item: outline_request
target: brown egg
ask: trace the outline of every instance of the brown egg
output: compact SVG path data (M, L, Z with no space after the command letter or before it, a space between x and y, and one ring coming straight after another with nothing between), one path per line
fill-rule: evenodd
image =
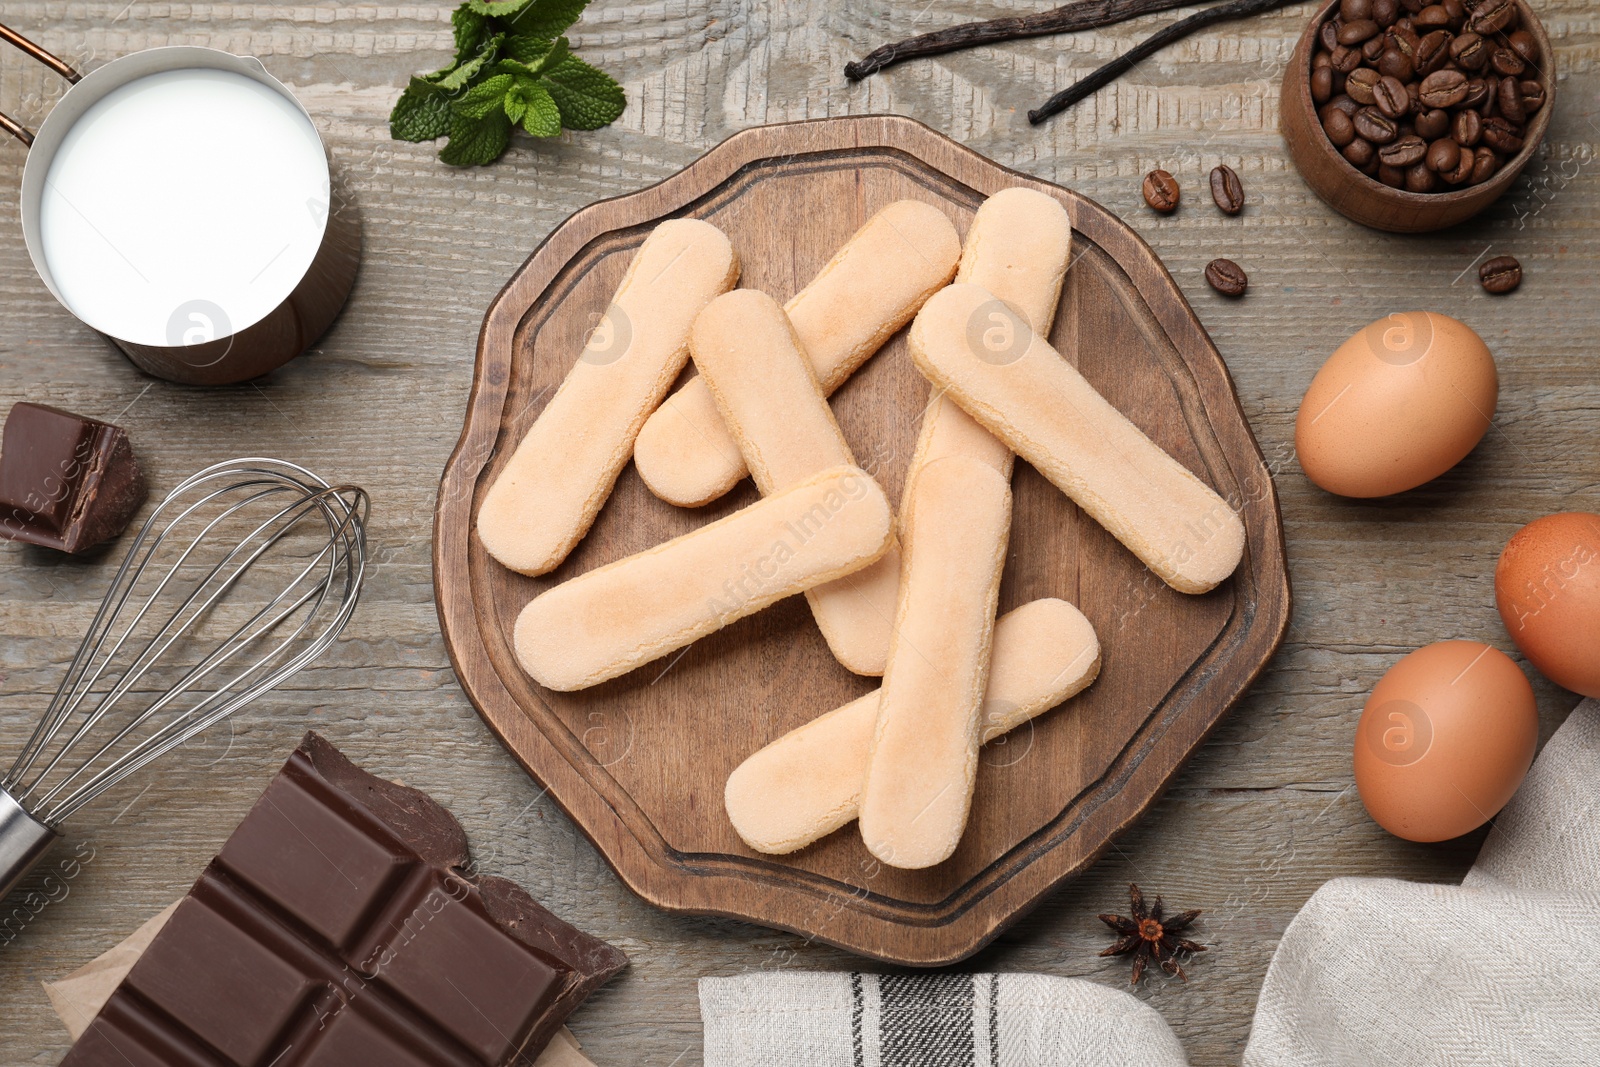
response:
M1532 688L1518 665L1502 652L1477 641L1448 641L1428 645L1402 658L1380 679L1365 707L1355 735L1354 778L1362 800L1372 818L1395 836L1418 842L1440 841L1464 834L1489 821L1513 795L1533 761L1539 722Z
M1534 666L1558 685L1586 696L1600 697L1600 515L1574 512L1549 515L1527 524L1512 537L1501 555L1495 573L1495 602L1511 638Z
M1498 382L1494 361L1484 342L1473 330L1453 318L1432 312L1394 313L1365 327L1338 348L1318 372L1300 405L1296 425L1296 447L1301 465L1313 482L1331 493L1364 499L1411 490L1449 470L1474 448L1488 428L1497 404Z

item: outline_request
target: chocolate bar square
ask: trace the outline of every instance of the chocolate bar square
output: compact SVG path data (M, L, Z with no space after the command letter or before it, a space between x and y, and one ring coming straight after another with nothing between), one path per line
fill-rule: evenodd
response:
M40 404L16 403L7 418L0 447L0 536L73 553L83 552L121 533L145 500L148 492L145 478L131 450L126 432L118 427Z
M152 1063L221 1067L362 1067L481 1067L531 1063L575 1006L627 964L620 951L558 920L511 881L468 874L466 836L452 815L423 793L362 772L317 734L309 733L67 1057L62 1067L120 1067Z

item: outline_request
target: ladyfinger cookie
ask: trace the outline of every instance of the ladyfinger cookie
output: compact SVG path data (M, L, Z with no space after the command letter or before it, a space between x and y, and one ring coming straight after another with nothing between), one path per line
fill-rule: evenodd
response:
M867 221L822 270L785 308L825 395L829 395L916 313L924 301L953 277L961 246L952 222L934 206L905 199L888 205ZM634 460L645 483L659 498L680 506L701 506L723 495L747 473L746 464L704 381L692 378L661 405L645 424L634 447Z
M697 318L691 333L692 356L762 495L770 496L825 469L856 464L783 309L769 296L756 290L738 289L715 298ZM881 559L867 568L806 592L813 614L836 659L850 671L867 675L882 675L886 663L899 583L900 552L894 543Z
M975 780L980 733L979 713L986 689L998 591L1007 545L1011 503L1010 482L986 462L959 454L923 466L911 487L902 517L902 576L895 625L859 813L860 830L867 848L886 865L916 870L942 862L953 853L964 830Z
M1186 593L1204 593L1228 578L1242 559L1245 527L1232 507L1195 475L1159 447L1088 384L1077 370L987 291L975 285L957 284L944 289L926 304L913 324L908 343L918 369L988 430L1034 466L1172 587Z
M542 593L525 607L514 626L514 650L523 668L540 684L558 691L575 691L614 678L785 598L867 566L882 556L892 536L893 516L886 496L870 475L852 466L826 471L678 538L580 575Z
M695 219L674 219L658 225L635 254L602 323L484 498L478 517L478 534L489 553L506 567L530 575L544 574L558 566L587 532L629 458L642 423L659 404L687 361L689 330L696 315L713 297L731 288L738 276L738 260L726 236L714 226Z
M955 282L979 285L1017 311L1036 333L1049 334L1071 258L1072 234L1070 219L1059 200L1033 189L1015 187L996 192L979 206L965 241Z
M880 689L825 714L779 738L749 757L730 775L725 790L725 806L733 826L749 847L767 854L791 853L826 836L856 818L878 713ZM1100 647L1092 627L1076 606L1048 597L1025 604L1000 617L994 626L991 667L980 716L983 742L991 741L1072 697L1092 683L1100 668Z
M1036 333L1049 334L1071 257L1072 231L1067 212L1056 199L1035 190L1017 187L998 192L981 204L966 237L956 281L982 285L1025 319ZM1009 478L1013 453L944 396L941 389L934 385L907 479L908 486L923 464L946 455L961 453L984 459Z

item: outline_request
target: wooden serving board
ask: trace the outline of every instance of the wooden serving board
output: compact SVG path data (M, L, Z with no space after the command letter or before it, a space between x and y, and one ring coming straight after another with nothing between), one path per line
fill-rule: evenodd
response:
M436 512L435 587L445 639L463 688L497 736L582 829L635 893L670 911L730 916L789 930L883 960L924 966L955 961L977 950L1063 879L1086 866L1143 811L1275 653L1289 620L1290 595L1275 487L1235 397L1227 368L1159 259L1125 223L1080 195L1003 168L909 119L860 116L742 131L660 185L584 208L548 236L497 297L484 319L464 434L444 473ZM572 694L545 691L517 666L510 638L518 611L548 586L686 532L757 499L749 480L712 506L692 511L658 502L628 466L589 535L558 570L537 580L506 571L488 556L473 532L477 504L575 360L639 244L663 218L702 217L727 231L744 265L740 283L788 300L871 214L897 198L917 198L945 210L963 234L985 196L1018 184L1058 197L1073 219L1076 252L1051 340L1120 410L1241 510L1249 538L1240 571L1208 596L1174 593L1028 465L1017 463L1012 543L1001 592L1001 611L1047 595L1076 603L1095 626L1104 649L1100 679L1084 694L984 750L968 831L954 858L933 869L907 872L882 867L863 847L853 825L790 857L766 857L746 848L731 828L721 803L726 776L747 756L790 729L877 686L836 664L799 596L600 687ZM908 359L903 330L833 397L833 407L856 455L897 501L929 388Z

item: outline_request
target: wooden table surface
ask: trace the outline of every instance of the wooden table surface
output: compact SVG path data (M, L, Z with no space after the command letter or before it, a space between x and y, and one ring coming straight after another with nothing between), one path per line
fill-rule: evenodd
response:
M1072 975L1125 987L1124 963L1095 957L1109 939L1094 914L1123 907L1130 878L1181 906L1205 908L1200 937L1212 946L1185 985L1157 977L1136 992L1164 1014L1198 1065L1237 1063L1272 949L1299 906L1323 881L1341 874L1458 881L1482 835L1430 847L1396 841L1368 820L1352 787L1349 742L1366 690L1401 654L1429 641L1466 636L1512 650L1492 605L1492 568L1502 544L1520 524L1549 511L1600 508L1600 382L1594 372L1600 221L1599 9L1583 0L1537 2L1558 48L1557 110L1542 154L1501 202L1476 221L1437 235L1401 237L1366 231L1322 206L1294 174L1277 132L1277 80L1311 4L1221 27L1170 48L1055 122L1030 129L1023 112L1174 16L1156 16L1107 30L1010 44L902 66L857 86L843 80L843 63L892 38L965 20L1040 8L1044 3L891 4L596 1L572 35L578 52L623 77L630 107L614 127L542 144L521 138L498 165L461 172L438 163L432 146L390 141L386 115L406 76L448 61L448 5L0 1L0 18L87 70L137 48L196 43L259 56L309 108L365 218L365 260L348 310L310 354L260 382L208 392L146 379L55 302L33 274L15 218L24 149L0 144L0 406L31 399L123 424L160 491L207 463L241 454L276 455L371 490L374 569L347 639L288 687L80 814L69 835L91 859L0 952L0 1063L55 1064L69 1043L38 985L100 954L186 889L308 726L318 729L369 770L425 788L462 818L485 870L515 878L561 916L625 949L633 966L576 1014L572 1026L601 1067L699 1062L696 977L769 969L846 969L857 962L842 952L741 923L667 916L638 901L490 735L458 688L439 637L428 562L435 483L460 429L481 315L498 288L543 236L580 206L661 180L734 131L762 123L874 111L908 114L1008 165L1079 190L1124 216L1162 255L1230 365L1243 405L1278 479L1297 603L1287 642L1268 670L1151 812L1094 865L964 967ZM1496 353L1503 384L1494 430L1456 471L1398 500L1339 501L1309 486L1293 456L1294 409L1316 369L1338 341L1384 312L1438 309L1473 325ZM115 554L81 560L0 544L0 751L20 746L103 592ZM0 58L0 109L36 124L62 90L54 76L7 49ZM1185 201L1174 217L1156 217L1139 199L1139 176L1159 165L1180 179ZM1220 161L1241 173L1249 207L1230 219L1210 205L1204 177ZM1516 294L1491 298L1476 285L1475 263L1514 253L1527 272ZM1253 280L1245 299L1230 303L1206 288L1201 269L1215 255L1237 260ZM1577 699L1535 677L1545 738Z

